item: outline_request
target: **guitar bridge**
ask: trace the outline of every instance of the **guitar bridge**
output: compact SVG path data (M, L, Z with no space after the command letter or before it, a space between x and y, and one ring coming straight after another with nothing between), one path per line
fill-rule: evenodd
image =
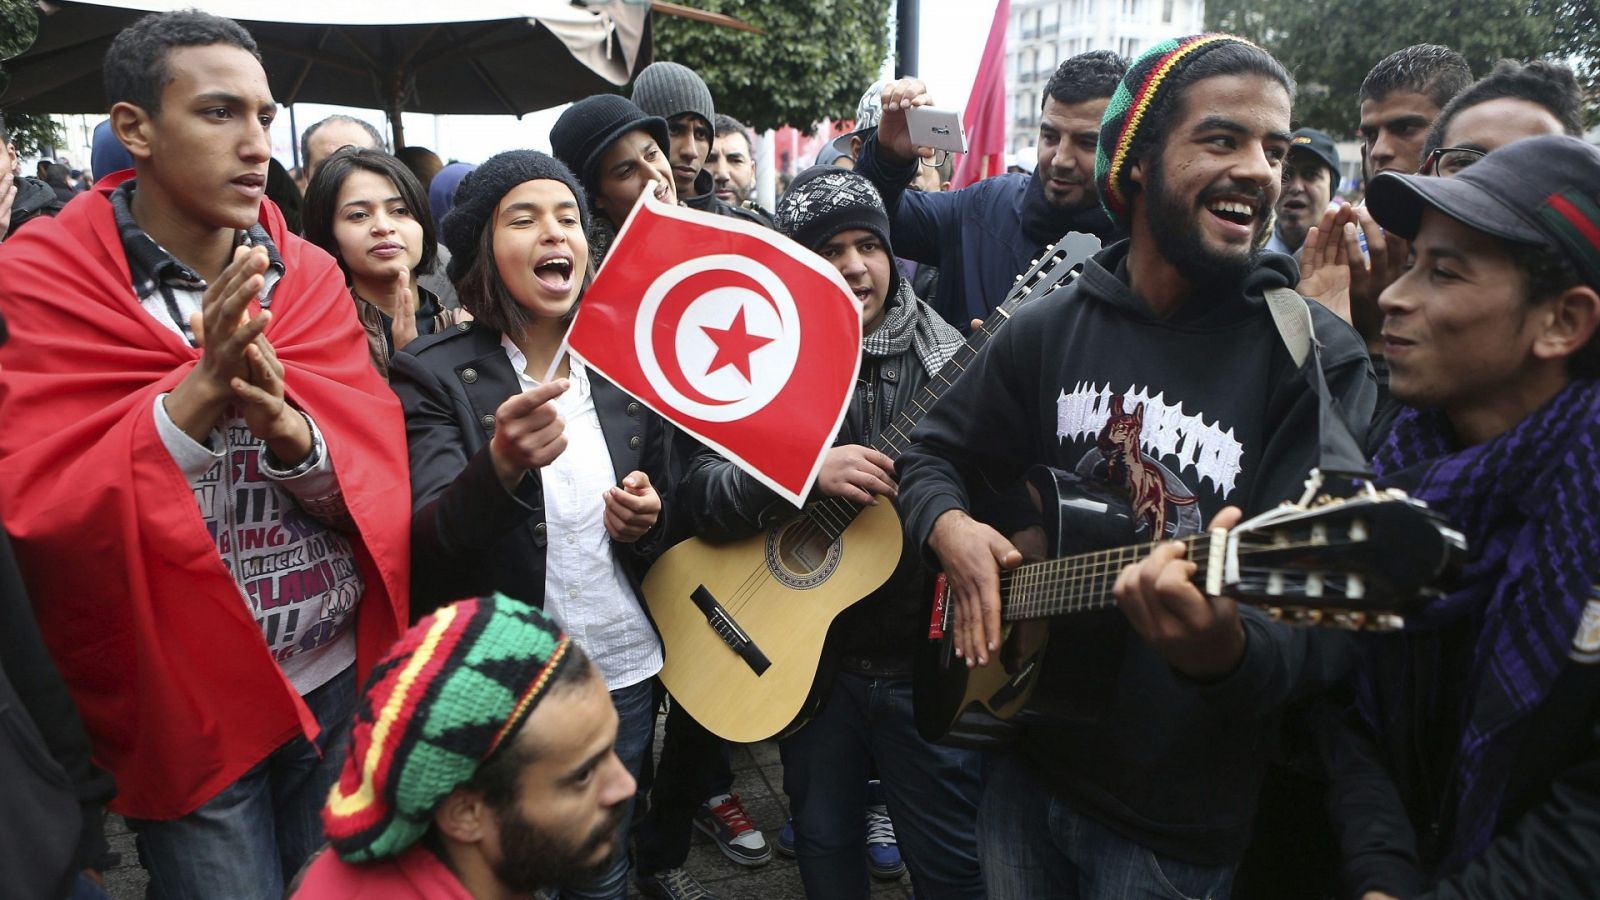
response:
M759 677L770 667L770 661L748 635L726 611L702 583L691 594L691 599L706 618L709 625L728 646L743 659Z

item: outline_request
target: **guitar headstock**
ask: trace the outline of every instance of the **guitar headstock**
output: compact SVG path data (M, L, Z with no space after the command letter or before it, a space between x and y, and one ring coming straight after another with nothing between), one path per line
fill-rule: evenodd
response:
M1382 630L1401 626L1404 617L1441 592L1465 560L1466 539L1427 505L1400 492L1367 486L1353 497L1314 496L1309 502L1284 505L1240 524L1226 536L1220 573L1207 572L1228 593L1294 624L1314 624L1366 630Z

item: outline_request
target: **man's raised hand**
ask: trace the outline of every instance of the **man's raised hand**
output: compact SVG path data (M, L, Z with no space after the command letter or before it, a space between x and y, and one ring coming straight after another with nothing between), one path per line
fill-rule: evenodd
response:
M920 79L904 78L892 82L885 86L880 95L882 112L877 129L879 146L891 160L904 164L921 156L930 157L934 154L932 149L913 145L904 111L914 106L933 105L925 84Z
M240 414L254 435L265 443L280 462L292 468L312 451L312 439L308 420L285 401L284 369L268 339L263 335L245 349L245 354L249 375L248 379L235 376L230 383Z
M191 315L190 324L201 353L199 361L165 399L165 407L174 424L199 443L204 441L228 404L235 398L232 383L235 378L250 379L251 373L245 350L261 336L272 319L267 310L252 318L247 316L248 305L264 288L268 256L263 247L236 247L230 262L202 295L202 312Z

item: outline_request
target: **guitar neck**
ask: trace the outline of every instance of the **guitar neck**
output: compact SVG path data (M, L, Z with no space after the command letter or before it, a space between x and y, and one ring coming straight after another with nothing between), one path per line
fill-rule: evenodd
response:
M1098 240L1084 235L1069 234L1061 247L1052 244L1025 274L1020 275L1002 303L967 339L894 418L890 425L872 443L873 448L896 460L911 443L910 433L937 401L959 378L1014 310L1037 293L1041 295L1070 281L1080 263L1098 249ZM841 498L829 498L811 505L807 513L822 532L836 540L849 526L862 507Z
M1123 567L1142 560L1156 545L1145 543L1055 559L1026 565L1001 573L1000 586L1003 621L1012 621L1046 618L1059 615L1108 609L1116 605L1112 590ZM1193 580L1203 583L1211 535L1197 534L1181 539L1188 547L1188 558L1199 566Z

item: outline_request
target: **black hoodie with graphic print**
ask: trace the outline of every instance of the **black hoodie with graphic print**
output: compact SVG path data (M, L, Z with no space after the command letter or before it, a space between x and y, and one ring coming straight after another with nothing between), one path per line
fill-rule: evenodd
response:
M1231 296L1197 296L1163 320L1127 287L1126 240L1097 253L1073 286L1020 308L917 428L900 464L899 509L916 546L924 546L938 515L953 508L970 509L968 484L1011 485L1035 463L1077 473L1151 509L1129 543L1148 541L1159 519L1164 537L1197 530L1225 505L1238 505L1250 516L1299 495L1318 454L1317 395L1288 353L1268 310L1262 292L1299 280L1293 260L1270 252ZM1161 855L1210 866L1237 862L1245 844L1280 709L1336 680L1347 666L1344 641L1276 624L1251 609L1242 614L1248 646L1238 669L1218 682L1202 685L1172 670L1115 611L1055 619L1035 699L1059 715L1024 729L1020 752L1033 773L1070 806ZM1363 344L1352 327L1313 302L1313 321L1329 388L1358 441L1371 417L1377 389Z

